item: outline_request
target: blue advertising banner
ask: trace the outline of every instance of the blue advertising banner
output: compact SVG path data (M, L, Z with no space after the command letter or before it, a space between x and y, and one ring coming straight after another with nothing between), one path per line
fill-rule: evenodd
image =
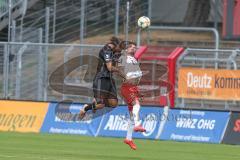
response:
M87 135L92 136L96 136L98 129L100 123L102 119L102 116L93 117L91 112L84 117L86 117L84 121L80 121L79 119L79 115L80 109L84 106L81 104L61 103L51 103L48 111L42 126L41 128L41 132L52 133L73 134Z
M104 116L100 129L98 136L122 137L126 137L129 115L127 106L120 106L122 107L118 107L105 115ZM161 117L163 109L159 107L141 107L140 112L140 118L142 121L142 126L146 129L146 133L133 133L133 137L136 138L143 138L154 139L156 136L158 132Z
M211 111L189 110L185 110L171 109L168 114L168 118L165 124L162 134L160 135L160 139L165 140L188 141L194 142L215 143L220 143L226 127L230 114L229 112L217 112Z

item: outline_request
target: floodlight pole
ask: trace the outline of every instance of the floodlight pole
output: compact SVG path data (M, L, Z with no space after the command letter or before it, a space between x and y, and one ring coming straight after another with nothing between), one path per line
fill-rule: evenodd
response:
M137 38L137 47L138 49L141 43L141 29L142 28L138 27Z
M9 85L8 87L9 79L9 61L10 49L9 42L11 42L11 30L12 14L12 0L7 1L9 2L8 5L9 5L8 8L8 13L9 11L8 16L9 16L8 19L8 43L6 47L4 49L4 77L4 98L7 99L8 97L8 91Z
M128 41L129 37L128 39L128 35L129 29L128 31L129 27L129 15L130 3L131 2L127 1L127 11L126 15L127 13L126 18L126 29L125 27L126 35L126 41Z
M119 32L119 25L118 27L119 23L119 14L120 0L116 0L116 6L115 11L116 9L115 18L115 36L118 36Z
M52 38L52 43L56 43L55 42L56 34L55 36L56 32L55 34L56 30L56 10L57 4L56 0L54 0L53 11L53 26L52 33L53 31Z
M9 13L8 17L9 15L8 22L8 42L12 41L11 40L11 28L12 14L12 0L9 0Z

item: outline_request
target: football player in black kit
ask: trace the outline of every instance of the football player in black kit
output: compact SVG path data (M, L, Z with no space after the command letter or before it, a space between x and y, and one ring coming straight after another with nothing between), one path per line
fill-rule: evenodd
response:
M120 45L122 40L116 37L112 37L109 43L108 43L101 49L99 53L97 71L93 81L93 89L94 99L93 103L87 104L84 105L79 115L80 119L84 118L86 112L90 110L95 111L99 109L101 109L105 107L115 107L118 105L117 92L116 86L113 78L112 75L113 72L117 72L122 78L125 78L123 73L116 67L114 65L115 61L119 60L118 59L117 55L120 55L121 50Z

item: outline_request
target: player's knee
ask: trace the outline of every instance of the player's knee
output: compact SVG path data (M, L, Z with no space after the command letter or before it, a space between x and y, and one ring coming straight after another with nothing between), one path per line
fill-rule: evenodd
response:
M114 108L118 106L118 101L116 100L108 100L107 105L108 106Z
M113 109L114 108L118 106L118 104L119 103L115 102L110 105Z

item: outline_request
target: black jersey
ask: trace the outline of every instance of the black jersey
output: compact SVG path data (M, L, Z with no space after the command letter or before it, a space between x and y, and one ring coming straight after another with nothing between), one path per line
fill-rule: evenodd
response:
M97 69L96 76L98 78L107 78L111 77L111 73L107 68L107 67L106 63L108 62L112 62L113 60L113 52L110 46L106 45L100 50L99 55L99 57Z

